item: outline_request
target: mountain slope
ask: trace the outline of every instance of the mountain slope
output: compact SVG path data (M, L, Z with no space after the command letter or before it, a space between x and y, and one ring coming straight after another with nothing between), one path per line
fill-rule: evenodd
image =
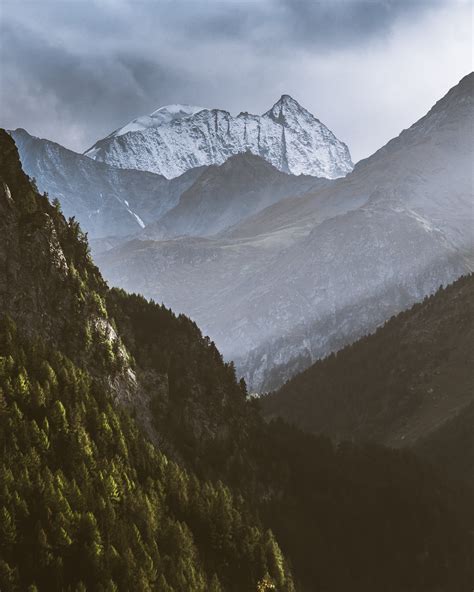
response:
M18 129L10 132L17 145L25 172L35 180L40 191L45 192L59 199L62 208L66 216L74 216L91 238L100 238L110 236L122 236L136 233L145 225L156 220L168 210L175 206L180 196L194 181L202 171L195 169L170 182L162 176L147 172L117 169L104 163L96 162L50 141L31 136L24 130Z
M67 222L59 211L34 189L21 169L14 142L5 132L0 130L0 278L0 445L3 451L0 467L0 588L8 592L20 589L51 590L162 590L168 592L256 589L258 581L266 578L285 590L293 590L291 576L272 533L266 531L244 502L221 483L198 480L194 472L173 461L143 437L136 423L124 409L131 407L143 415L151 392L159 390L165 409L167 392L173 395L173 381L149 370L146 379L137 371L107 308L108 289L90 258L85 238L75 222ZM193 323L162 308L159 323L147 323L171 336L163 354L165 364L171 364L184 379L187 397L199 389L201 397L213 395L215 411L203 399L200 409L203 423L213 413L229 414L234 404L245 409L245 394L211 345L203 339ZM179 458L179 433L165 444ZM209 430L197 436L203 444L216 436ZM213 377L207 386L199 374L205 368ZM155 441L166 438L143 423ZM180 365L190 363L187 374Z
M276 392L261 399L266 416L278 415L309 431L326 433L337 439L369 439L393 446L410 446L438 429L474 401L474 298L474 274L461 279L410 309L394 317L375 333L364 338L312 366L292 379Z
M416 442L414 448L418 455L432 463L438 468L449 478L468 482L474 490L474 433L472 427L474 423L474 401L460 410L454 417L441 424L438 428L430 433L425 437Z
M0 130L0 302L3 314L0 324L0 549L0 585L3 590L159 590L163 592L269 590L310 592L317 588L338 592L351 587L355 591L467 589L472 580L472 507L415 457L372 446L333 446L328 439L312 437L281 422L265 424L258 411L258 404L246 397L245 386L236 382L232 366L224 363L215 347L190 320L141 297L108 289L88 255L87 243L76 223L70 222L33 187L21 169L13 140ZM284 557L292 558L294 581Z
M228 359L234 359L238 369L253 390L263 390L277 386L270 373L272 368L280 367L279 380L283 381L303 367L371 331L391 316L471 270L473 266L472 160L473 156L473 75L469 75L449 92L427 115L373 156L355 167L353 172L303 196L287 198L244 220L220 236L206 239L188 238L158 241L131 241L98 258L103 273L112 284L139 291L191 316L211 336Z
M470 163L472 158L473 98L474 73L465 77L431 108L427 114L368 158L357 163L352 173L328 186L325 190L298 200L285 200L263 212L250 221L245 221L234 231L233 236L250 236L256 233L277 233L289 225L302 229L318 223L325 219L375 202L391 204L398 208L402 208L430 221L445 232L450 228L454 243L462 240L472 245L473 235L470 223L474 211L471 198L473 178Z
M196 166L221 164L231 156L248 151L263 158L281 171L297 175L304 174L319 177L336 178L346 174L353 168L347 146L338 140L330 130L288 95L283 95L268 112L261 116L241 113L235 118L225 111L173 106L164 107L153 114L134 121L99 141L84 153L89 157L118 167L145 170L161 174L168 178L173 178Z
M223 165L208 167L190 188L183 193L177 205L149 227L139 236L154 239L171 238L178 235L209 236L218 233L290 195L304 194L315 187L324 185L327 181L306 176L295 176L282 173L264 160L249 153L245 153L230 157Z

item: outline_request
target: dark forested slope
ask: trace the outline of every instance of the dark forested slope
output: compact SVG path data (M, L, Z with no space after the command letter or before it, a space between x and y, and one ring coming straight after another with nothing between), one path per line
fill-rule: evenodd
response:
M414 450L423 458L429 461L439 468L445 475L453 479L467 481L474 490L474 403L473 401L452 418L444 423L437 429L415 443Z
M278 415L309 431L326 433L338 439L372 439L382 443L397 446L412 444L455 416L474 399L474 276L470 275L461 279L410 309L394 317L375 333L364 338L312 366L292 379L278 391L264 398L262 403L266 416Z
M5 591L155 590L161 592L225 592L344 590L470 590L472 586L472 513L468 503L411 454L367 445L342 444L335 447L328 438L309 435L278 421L266 424L232 369L192 321L144 298L108 289L89 256L87 243L75 221L66 221L57 207L38 193L22 171L12 138L0 131L0 450L0 590Z
M85 239L74 220L66 221L58 209L36 191L21 169L16 148L9 135L0 133L0 300L2 319L0 330L0 448L2 452L0 472L0 590L140 590L181 591L256 590L258 582L269 580L283 590L293 590L292 579L273 535L263 527L257 513L220 481L198 480L193 472L173 461L148 442L127 409L140 410L146 402L146 385L142 385L107 309L108 289L90 258ZM230 371L187 319L178 320L168 311L163 315L176 339L176 350L169 355L179 356L178 340L191 328L190 346L196 351L210 350L210 372L224 375ZM245 395L235 383L233 393L245 405Z

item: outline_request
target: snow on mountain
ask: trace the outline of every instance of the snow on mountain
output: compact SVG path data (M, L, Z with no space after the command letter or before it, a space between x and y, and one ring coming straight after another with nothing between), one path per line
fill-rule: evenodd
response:
M39 189L59 199L66 216L75 216L89 235L93 252L97 253L119 243L112 238L127 240L135 234L143 238L170 238L181 235L206 236L220 232L282 199L291 195L301 195L315 188L331 182L330 180L301 175L296 176L281 172L263 159L248 152L233 156L221 165L194 168L171 180L154 173L130 169L122 169L85 157L50 141L31 136L24 130L18 129L10 132L18 147L24 169L30 176L35 178ZM184 112L177 108L170 114L178 117Z
M283 95L271 109L261 116L243 113L233 117L229 112L217 109L205 109L183 105L173 105L160 108L149 116L140 117L101 140L85 152L86 156L118 167L151 171L172 179L193 167L224 163L230 156L247 151L263 158L281 171L297 175L302 174L320 177L335 178L343 176L352 170L352 162L348 148L323 124L289 95Z
M117 137L125 134L129 132L142 131L151 127L157 127L171 122L172 121L189 117L200 111L204 110L203 108L194 106L186 105L177 104L173 105L169 105L158 109L148 116L139 117L128 124L112 133L111 136Z
M427 115L368 159L358 164L346 178L331 181L307 195L285 199L244 220L220 236L212 238L182 238L158 241L132 241L109 251L98 260L104 274L111 283L142 293L191 316L216 343L228 359L235 359L238 368L255 390L266 386L273 370L278 366L280 382L314 360L373 330L385 319L474 268L473 227L473 131L474 120L473 73L465 78L431 109ZM281 116L277 106L267 118ZM281 117L290 117L283 108Z

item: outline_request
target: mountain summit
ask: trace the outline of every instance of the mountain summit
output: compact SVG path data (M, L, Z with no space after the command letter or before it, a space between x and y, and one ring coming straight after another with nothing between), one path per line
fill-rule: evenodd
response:
M312 118L315 119L313 115L298 103L294 98L287 94L283 94L278 101L274 104L272 108L264 114L264 117L268 117L285 125L288 126L287 121L287 117L291 117L297 114L303 114Z
M353 167L348 148L323 124L289 95L283 95L269 111L260 116L243 112L234 117L227 111L182 105L173 105L162 107L148 116L139 117L100 140L84 153L87 157L121 168L138 169L161 174L168 178L173 178L194 167L205 165L221 164L234 155L247 151L263 158L282 172L330 178L345 176Z
M200 111L205 110L203 108L195 106L178 104L174 104L159 108L149 115L143 116L136 119L127 124L123 127L113 132L109 137L118 137L130 132L141 131L145 130L149 128L167 124L173 121L189 117Z

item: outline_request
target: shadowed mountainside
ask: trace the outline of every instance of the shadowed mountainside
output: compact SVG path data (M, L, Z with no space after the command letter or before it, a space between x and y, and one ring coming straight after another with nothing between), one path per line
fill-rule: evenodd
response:
M433 458L443 459L446 469L454 463L472 470L464 476L473 482L472 460L466 452L473 449L472 429L467 429L474 399L474 274L459 280L390 320L373 334L316 363L293 378L276 392L262 398L263 411L267 417L280 416L308 431L327 434L336 439L372 440L396 447L417 446L428 455L431 448ZM471 434L469 444L466 439L467 433ZM457 470L458 477L462 477L462 470Z

